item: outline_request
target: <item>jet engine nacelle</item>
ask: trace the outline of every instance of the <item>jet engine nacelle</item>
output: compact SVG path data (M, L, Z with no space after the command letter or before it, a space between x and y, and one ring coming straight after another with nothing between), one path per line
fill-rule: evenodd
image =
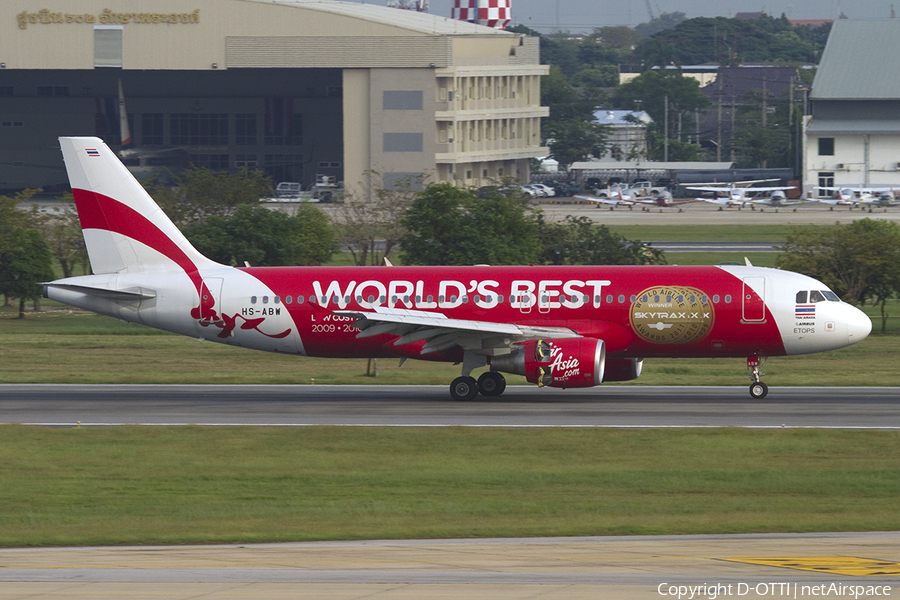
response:
M605 344L603 340L579 337L548 340L529 341L518 345L510 355L493 357L491 363L491 370L524 375L529 382L542 386L566 388L587 387L598 385L604 380L605 360Z
M604 381L627 381L636 379L640 376L642 369L642 363L643 359L607 358L605 364Z

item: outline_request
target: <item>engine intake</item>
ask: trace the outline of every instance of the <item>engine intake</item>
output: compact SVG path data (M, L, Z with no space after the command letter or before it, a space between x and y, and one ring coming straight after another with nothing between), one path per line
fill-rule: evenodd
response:
M641 375L643 359L638 359L632 358L628 359L624 358L607 358L605 366L604 381L610 382L613 381L627 381L636 379Z

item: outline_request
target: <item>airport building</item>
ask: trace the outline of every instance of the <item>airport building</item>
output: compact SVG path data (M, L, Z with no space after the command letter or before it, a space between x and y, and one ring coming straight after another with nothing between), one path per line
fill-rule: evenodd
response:
M68 189L57 136L97 135L118 151L120 142L118 87L121 81L134 146L150 150L182 148L194 164L216 169L259 168L277 181L299 181L307 187L324 174L364 196L372 186L390 185L410 175L424 174L430 180L475 187L503 177L528 180L530 158L549 154L541 145L540 120L549 110L540 106L540 79L549 69L540 65L538 39L444 17L368 4L320 0L157 0L151 3L134 0L49 0L40 4L18 0L4 3L0 23L0 191L37 187L53 190Z
M900 19L881 20L835 20L809 96L809 114L805 123L805 183L808 191L818 196L832 195L830 191L814 190L816 186L837 187L900 186L900 60Z

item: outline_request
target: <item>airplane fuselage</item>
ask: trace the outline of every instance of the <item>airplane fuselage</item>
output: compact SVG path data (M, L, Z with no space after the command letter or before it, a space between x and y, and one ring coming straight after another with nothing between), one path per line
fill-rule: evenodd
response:
M604 339L608 355L626 358L775 356L825 351L850 344L856 309L841 302L820 302L811 313L797 313L795 298L798 291L823 288L816 280L793 273L756 267L606 266L531 267L344 267L338 268L294 267L220 268L197 273L194 277L171 272L130 277L127 273L62 280L121 289L140 289L145 297L128 302L107 299L72 289L50 288L49 297L100 313L194 337L255 349L323 357L376 357L397 356L441 360L453 358L443 353L420 354L420 344L392 345L398 336L386 334L358 339L354 318L341 312L380 309L440 313L447 318L568 329L582 336Z

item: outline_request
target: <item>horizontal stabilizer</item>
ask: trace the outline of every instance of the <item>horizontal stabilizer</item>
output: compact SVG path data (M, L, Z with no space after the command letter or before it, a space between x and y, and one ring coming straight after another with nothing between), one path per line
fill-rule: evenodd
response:
M138 300L155 298L156 294L154 291L144 290L136 288L124 289L117 289L73 284L55 283L44 283L44 295L48 297L47 288L54 288L83 293L87 295L114 300Z

